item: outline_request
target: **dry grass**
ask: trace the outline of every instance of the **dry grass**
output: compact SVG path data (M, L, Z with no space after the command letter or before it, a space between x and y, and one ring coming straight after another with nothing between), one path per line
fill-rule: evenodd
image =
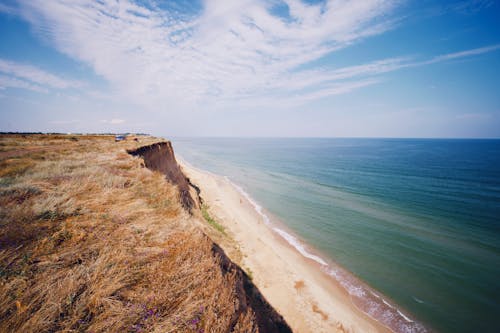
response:
M181 207L175 187L167 183L163 176L143 168L140 160L125 153L124 148L134 148L138 142L113 143L113 137L27 136L0 136L0 304L0 332L258 332L255 313L239 299L241 271L224 268L211 240L195 227L189 216ZM142 144L155 138L141 138Z
M4 160L0 162L0 177L10 177L20 175L26 171L29 167L33 165L32 159L22 158L16 158L14 159L10 159Z

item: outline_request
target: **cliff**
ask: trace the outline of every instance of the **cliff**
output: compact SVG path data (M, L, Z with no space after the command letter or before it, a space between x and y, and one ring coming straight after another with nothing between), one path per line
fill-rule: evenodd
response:
M141 138L141 142L114 142L114 137L29 135L25 136L0 136L0 278L0 332L193 332L292 332L286 322L269 304L242 269L231 261L221 248L199 229L196 193L176 163L171 144L154 138ZM125 149L142 158L134 158Z
M196 200L194 200L192 190L199 191L197 187L190 183L189 179L184 175L176 161L174 152L170 141L160 142L138 148L138 149L129 150L128 153L134 156L141 156L143 159L146 167L151 170L164 174L167 180L178 187L180 201L182 205L187 211L191 213L193 208L195 207L199 208L200 203L199 193L195 193Z
M216 258L219 268L223 274L233 277L236 305L235 310L231 315L228 332L232 332L234 328L238 325L238 320L249 313L254 314L255 328L260 332L292 332L282 317L269 304L251 281L246 273L237 265L232 262L224 252L221 247L210 241L207 236L207 240L211 243L211 249L212 255ZM128 151L128 153L134 156L140 156L144 161L145 167L151 170L159 172L164 175L169 182L177 187L179 192L179 199L183 207L192 215L194 209L199 209L202 201L199 188L191 182L183 173L175 158L174 150L170 141L165 141L152 144Z

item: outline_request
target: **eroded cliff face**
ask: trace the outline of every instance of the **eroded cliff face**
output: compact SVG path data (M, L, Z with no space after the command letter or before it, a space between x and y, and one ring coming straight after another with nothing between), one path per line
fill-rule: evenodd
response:
M183 207L190 213L192 213L192 209L199 206L201 204L201 200L199 196L199 190L195 185L191 184L189 180L182 172L175 158L174 152L170 141L165 141L146 146L141 147L135 150L128 151L129 154L136 156L141 156L144 160L145 166L151 170L163 173L170 182L178 187L179 191L180 201Z
M232 295L231 305L229 310L224 313L224 320L226 329L220 332L284 333L292 333L291 329L284 319L267 301L245 272L227 256L221 247L215 243L204 233L200 242L210 244L211 252L219 271L227 282L224 287L228 289ZM199 188L188 179L183 173L176 161L171 143L166 141L153 144L127 152L133 155L143 157L146 168L163 173L170 182L178 186L181 203L185 209L192 213L193 209L200 206L202 202Z
M249 332L268 333L292 333L292 330L284 319L267 301L245 272L237 265L230 260L222 249L216 244L212 242L212 254L216 257L223 274L234 275L233 282L234 293L236 300L235 309L231 317L228 332L238 332L237 327L242 318L250 314L252 318Z

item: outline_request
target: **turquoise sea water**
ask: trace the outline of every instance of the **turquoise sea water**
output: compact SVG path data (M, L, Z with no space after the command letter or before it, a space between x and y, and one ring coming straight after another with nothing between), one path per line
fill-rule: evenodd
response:
M272 217L286 225L287 229L305 244L313 246L326 261L332 261L353 274L346 273L334 265L323 268L345 286L362 309L399 332L500 332L500 140L350 139L198 139L173 139L175 152L194 166L227 177L241 188ZM352 276L367 283L369 289Z

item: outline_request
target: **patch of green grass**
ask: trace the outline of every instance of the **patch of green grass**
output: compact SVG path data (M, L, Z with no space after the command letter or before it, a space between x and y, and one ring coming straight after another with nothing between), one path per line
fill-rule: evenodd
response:
M253 280L253 273L249 267L247 267L246 266L245 271L250 280Z
M226 235L225 228L214 219L212 218L208 212L208 206L204 204L203 203L201 211L204 218L210 225L218 231L225 235Z

